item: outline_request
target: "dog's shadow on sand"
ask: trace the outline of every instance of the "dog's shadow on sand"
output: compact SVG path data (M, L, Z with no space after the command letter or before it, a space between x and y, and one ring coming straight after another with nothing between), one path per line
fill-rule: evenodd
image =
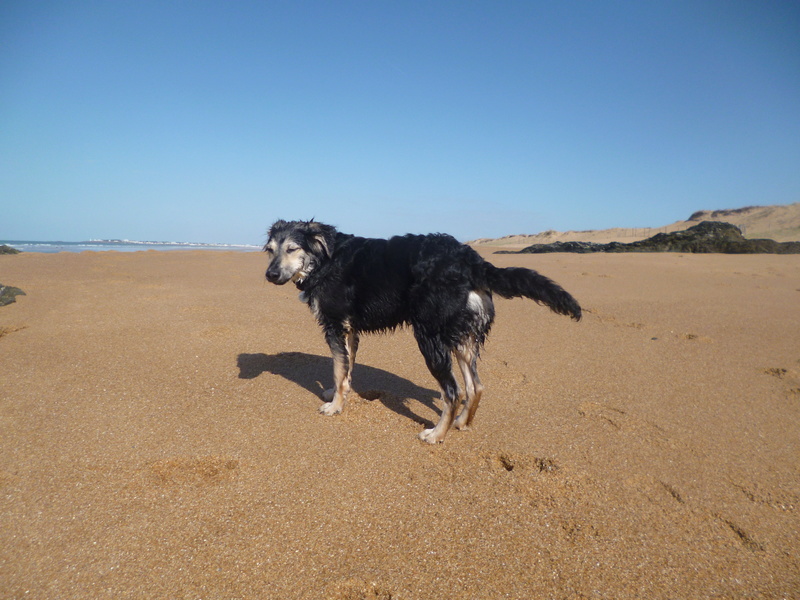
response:
M321 383L332 379L332 358L299 352L284 352L272 355L260 353L253 354L241 353L237 358L240 379L253 379L265 373L278 375L300 386L321 399L323 391L332 386ZM378 400L385 406L400 415L408 418L427 427L433 426L432 422L414 413L408 405L406 399L413 398L437 413L441 412L436 406L435 400L441 395L437 391L419 386L408 380L381 369L363 365L356 363L353 372L353 392L368 400Z

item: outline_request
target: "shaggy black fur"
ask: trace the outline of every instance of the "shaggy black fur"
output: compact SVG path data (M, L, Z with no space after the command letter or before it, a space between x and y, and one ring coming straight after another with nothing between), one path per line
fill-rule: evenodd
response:
M410 325L429 369L441 386L446 406L435 431L426 430L421 437L430 442L441 441L452 423L461 391L453 375L452 355L456 356L464 374L466 387L465 411L455 423L458 428L466 427L472 419L482 388L477 377L476 359L494 318L493 292L505 298L527 297L577 321L581 318L581 308L574 298L551 280L532 270L521 268L498 268L482 259L473 249L444 234L398 236L390 239L369 239L341 233L331 226L312 221L278 221L269 229L270 240L265 247L273 256L265 277L273 283L287 283L289 274L282 274L280 247L298 247L303 256L302 276L293 280L314 313L345 378L344 395L349 389L349 378L360 332L391 331L399 325Z

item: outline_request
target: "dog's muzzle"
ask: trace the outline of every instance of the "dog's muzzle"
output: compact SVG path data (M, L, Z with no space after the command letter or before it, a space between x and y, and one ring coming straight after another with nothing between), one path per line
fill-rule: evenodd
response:
M282 270L276 267L270 266L266 272L266 278L269 282L274 284L281 285L285 284L290 278L283 278Z

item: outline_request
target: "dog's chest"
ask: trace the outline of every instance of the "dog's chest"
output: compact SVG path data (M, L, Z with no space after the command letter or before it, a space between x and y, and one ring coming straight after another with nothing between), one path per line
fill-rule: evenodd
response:
M316 297L311 297L304 291L299 294L299 300L304 303L308 305L312 313L318 321L320 317L320 306L319 301Z

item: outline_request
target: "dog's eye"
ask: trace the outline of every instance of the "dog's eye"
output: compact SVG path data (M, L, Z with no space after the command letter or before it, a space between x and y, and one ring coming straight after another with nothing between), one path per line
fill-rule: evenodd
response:
M294 253L299 250L299 247L289 247L286 249L286 253L289 254L290 254Z

